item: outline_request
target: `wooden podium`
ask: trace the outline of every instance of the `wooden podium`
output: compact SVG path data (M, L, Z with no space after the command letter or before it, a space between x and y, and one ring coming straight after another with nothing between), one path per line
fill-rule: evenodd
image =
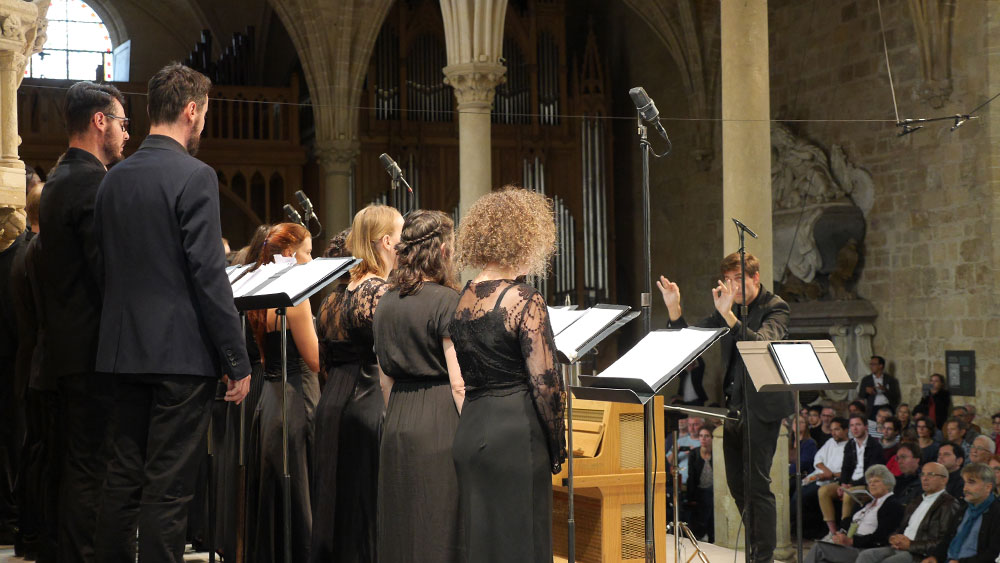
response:
M574 455L574 508L576 524L576 561L588 563L645 563L643 405L574 399L574 444L578 446ZM657 467L654 479L655 532L656 562L666 562L666 481L663 397L657 396L655 400L655 451ZM568 544L567 528L568 504L567 471L565 467L561 473L553 476L553 544L556 561L566 561Z

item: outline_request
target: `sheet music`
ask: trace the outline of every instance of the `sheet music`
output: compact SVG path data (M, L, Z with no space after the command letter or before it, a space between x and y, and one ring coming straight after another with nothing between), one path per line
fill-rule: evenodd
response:
M697 350L712 341L716 336L716 331L686 328L679 330L659 330L651 332L623 356L598 376L634 379L640 379L652 388L668 373L684 367L680 365Z
M254 264L243 265L231 266L227 268L227 273L229 280L231 284L245 271L252 267Z
M330 274L353 260L353 258L319 258L304 264L295 265L274 282L262 288L260 294L284 294L291 298L311 287Z
M582 311L575 310L559 307L548 307L549 316L554 335L557 335L586 313L586 310Z
M242 297L265 282L269 278L277 273L289 268L291 266L275 263L269 263L263 265L255 271L248 273L233 284L233 290L234 298Z
M793 342L782 343L776 342L771 344L779 370L789 384L807 384L828 383L829 381L816 353L811 343L805 342L801 343Z
M556 348L568 356L574 353L590 339L621 316L624 311L618 308L593 307L584 311L582 315L555 336L555 342Z

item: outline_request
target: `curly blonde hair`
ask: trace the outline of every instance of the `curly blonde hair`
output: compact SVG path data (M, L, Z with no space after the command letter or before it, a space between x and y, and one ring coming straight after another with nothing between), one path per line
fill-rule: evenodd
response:
M491 263L507 268L525 270L529 275L546 276L550 258L555 253L556 231L552 201L542 194L513 186L505 186L499 190L489 193L476 201L461 219L456 240L456 259L460 267L483 268Z

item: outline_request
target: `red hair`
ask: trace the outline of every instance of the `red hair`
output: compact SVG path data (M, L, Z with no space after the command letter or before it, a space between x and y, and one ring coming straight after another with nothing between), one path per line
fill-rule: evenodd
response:
M252 270L256 270L265 264L274 263L274 255L283 255L287 252L291 252L301 246L306 239L310 237L309 230L296 223L279 223L271 228L268 233L256 262ZM261 358L264 359L264 340L266 329L267 309L247 311L247 319L251 327L260 352Z

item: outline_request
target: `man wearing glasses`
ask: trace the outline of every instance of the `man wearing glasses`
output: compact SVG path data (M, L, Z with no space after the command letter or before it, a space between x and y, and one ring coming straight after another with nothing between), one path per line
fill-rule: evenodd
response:
M111 402L111 383L107 375L95 372L97 338L102 305L103 261L94 226L95 194L109 166L121 160L124 147L129 138L122 94L112 85L79 82L69 88L63 103L70 146L49 175L40 200L39 223L45 225L38 236L40 246L36 256L42 305L40 324L46 335L46 353L42 355L41 374L58 390L57 415L59 444L52 444L53 451L61 457L57 539L44 531L39 548L43 557L58 545L57 561L92 561L97 506L108 457L105 439Z
M995 452L996 447L994 442L990 437L983 435L978 435L973 441L969 451L969 458L970 462L975 463L989 464L989 463Z
M927 557L953 526L960 511L959 501L943 490L948 478L948 472L940 463L931 462L924 465L920 474L923 495L906 504L903 520L896 533L889 537L889 546L862 550L857 559L857 563L914 563Z

